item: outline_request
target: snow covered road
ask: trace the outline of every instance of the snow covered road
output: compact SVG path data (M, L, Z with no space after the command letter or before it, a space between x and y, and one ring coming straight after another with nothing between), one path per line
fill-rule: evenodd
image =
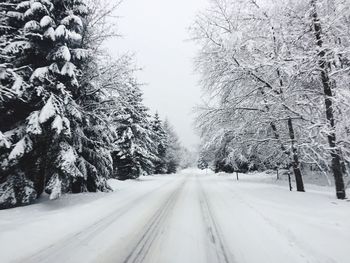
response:
M151 177L132 182L115 183L118 190L114 193L108 194L66 196L52 203L45 201L29 207L0 211L0 262L101 262L128 263L134 262L157 263L227 263L231 262L266 263L332 262L345 263L350 260L350 202L335 200L329 188L313 190L307 193L289 193L286 188L269 183L257 181L253 176L245 178L238 182L231 176L208 175L195 170L187 170L177 175Z

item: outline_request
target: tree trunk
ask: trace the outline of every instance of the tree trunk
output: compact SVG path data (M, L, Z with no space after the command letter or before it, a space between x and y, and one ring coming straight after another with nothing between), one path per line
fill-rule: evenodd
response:
M300 168L300 164L298 154L298 152L294 145L295 145L295 134L292 120L293 119L289 118L287 124L288 124L289 136L291 140L291 144L292 152L288 151L281 141L280 145L282 150L285 154L291 158L290 166L293 168L293 172L295 177L297 189L297 191L301 192L305 192L302 175ZM280 137L276 126L272 121L270 125L274 133L274 135L275 139L279 141ZM280 84L282 88L283 84L282 79L281 79L279 70L277 70L277 73L280 80ZM264 96L265 94L263 90L262 89L261 92ZM268 110L269 110L269 106L265 106ZM282 90L281 90L279 95L283 94L282 93Z
M296 183L297 191L301 192L305 192L303 180L300 168L300 163L299 161L298 152L295 146L295 136L293 124L291 118L288 119L288 123L289 135L291 140L292 154L292 166L295 177Z
M291 192L293 190L292 185L290 172L288 169L288 176L289 188Z
M290 118L289 117L287 123L289 132L289 136L291 140L291 144L292 152L290 152L285 148L283 143L281 147L283 151L291 157L291 161L290 165L293 169L294 174L296 182L297 190L297 191L304 192L304 187L302 175L300 168L300 165L298 153L297 149L295 147L295 134L292 119ZM276 34L274 26L271 27L272 33L272 37L274 44L274 52L276 57L278 56L277 41ZM282 89L283 85L283 81L279 68L277 68L276 71L279 81L280 87L280 91L278 92L274 91L279 95L283 95L283 91ZM275 138L279 140L279 135L278 135L276 126L271 126L275 134ZM269 17L266 12L264 12L264 16L268 19L269 19ZM259 8L260 8L255 1L254 4ZM277 174L277 179L278 177L278 172Z
M341 160L340 151L336 145L336 129L334 113L333 104L332 100L334 96L333 95L328 72L328 67L326 59L326 55L323 46L322 33L322 29L317 10L316 5L316 0L311 0L313 29L316 40L317 49L319 49L318 56L318 63L320 70L320 75L325 97L326 117L329 125L331 129L328 135L328 142L331 149L331 156L332 160L331 165L335 181L336 193L338 199L345 199L346 197L345 187L343 177L343 173L341 167Z

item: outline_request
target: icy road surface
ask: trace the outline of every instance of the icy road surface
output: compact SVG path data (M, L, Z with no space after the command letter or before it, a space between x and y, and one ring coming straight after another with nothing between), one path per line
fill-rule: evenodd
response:
M134 262L157 263L282 263L316 262L321 263L350 263L350 203L345 201L336 201L333 195L333 189L327 188L314 189L307 193L289 193L286 187L259 180L259 176L245 176L239 182L235 181L234 176L206 174L196 170L187 170L177 175L149 177L137 181L121 182L112 182L117 192L108 194L97 194L69 195L52 202L46 201L27 207L0 211L0 262L21 262L30 263L51 262L64 263L97 262L130 263Z

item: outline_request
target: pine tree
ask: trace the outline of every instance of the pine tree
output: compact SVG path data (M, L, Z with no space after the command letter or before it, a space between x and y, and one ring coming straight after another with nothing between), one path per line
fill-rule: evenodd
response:
M154 139L153 139L157 146L157 158L159 159L154 162L154 167L155 165L154 172L156 174L164 174L168 171L167 170L166 151L168 146L168 139L167 134L164 129L163 127L163 123L160 118L158 113L157 112L154 116L152 123L152 127L154 134Z
M175 132L173 127L171 125L168 120L166 120L163 127L167 135L168 140L167 145L166 154L167 170L167 174L169 174L176 173L181 161L181 146L178 137Z
M83 48L82 39L82 32L84 28L84 20L88 14L88 9L82 0L64 0L60 1L39 0L35 1L21 1L11 13L10 23L17 27L15 37L10 37L0 55L7 59L2 64L0 77L2 89L11 91L11 96L0 97L0 122L5 124L1 126L0 139L0 161L1 167L0 182L3 193L0 202L2 208L29 204L45 190L54 199L67 192L98 191L105 191L109 189L106 180L112 161L108 153L102 154L105 158L97 158L97 152L102 149L101 141L96 140L101 134L98 129L92 130L96 126L89 114L82 107L88 101L86 85L81 85L80 81L83 75L84 65L89 55L89 51Z
M135 179L142 175L149 175L153 173L154 169L154 163L157 159L156 154L156 145L152 139L154 136L149 119L148 109L143 104L142 94L137 84L134 80L130 82L128 87L123 90L121 94L120 109L114 118L116 129L117 138L114 143L115 148L113 154L112 153L114 163L115 175L119 180Z

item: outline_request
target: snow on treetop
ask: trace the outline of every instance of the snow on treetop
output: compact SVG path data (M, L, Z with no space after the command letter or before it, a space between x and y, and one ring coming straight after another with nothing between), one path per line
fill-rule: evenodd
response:
M53 56L53 60L57 61L57 60L61 61L62 60L67 62L71 60L71 55L69 50L67 46L62 46L58 48L56 52L55 52Z
M56 38L65 38L66 36L66 31L67 31L65 26L64 25L60 25L56 28L55 33Z
M58 115L57 115L52 123L51 128L52 126L53 131L54 129L58 135L61 134L61 133L63 129L63 119Z
M45 105L40 112L39 119L39 123L41 123L41 124L46 122L50 119L55 116L57 112L56 109L54 102L54 95L51 95L51 96L48 100Z
M80 4L82 5L79 5L75 7L74 6L74 11L80 15L87 15L89 12L88 7L84 4Z
M59 198L61 196L62 192L62 183L58 175L56 174L54 174L51 178L49 182L49 185L51 189L50 197L49 195L50 200L54 200Z
M22 88L23 86L23 81L22 76L21 78L18 74L14 73L13 74L13 78L14 76L15 80L11 88L12 91L16 93L14 94L21 95L23 92Z
M42 130L39 121L39 116L40 112L39 111L35 111L31 113L31 114L27 119L28 123L26 128L26 132L29 134L38 135L42 133Z
M53 41L57 40L56 39L55 30L51 27L49 28L48 28L44 34L44 37L49 39Z
M40 68L37 68L33 73L30 79L31 82L35 81L36 79L42 81L43 81L49 77L49 71L48 67L44 67Z
M19 3L16 8L18 10L25 10L29 8L30 8L30 1L23 1Z
M76 68L74 64L70 62L66 62L62 68L61 70L61 74L65 76L74 77L75 75L74 71L75 71Z
M53 19L49 16L45 15L47 16L44 16L40 21L40 26L43 28L45 28L49 26L53 26L54 24L54 23Z
M33 147L33 143L31 139L26 135L18 142L17 142L15 146L12 150L8 158L11 162L11 160L15 160L21 158L24 154L29 152L31 151Z
M30 4L30 8L24 13L24 17L28 19L30 19L38 13L48 13L46 7L39 2L33 2Z
M74 26L78 26L80 30L83 26L83 23L80 17L77 16L73 14L72 14L68 16L66 16L66 17L62 19L61 24L66 26L67 27Z
M8 13L7 11L7 16L11 17L12 18L16 18L18 20L22 20L23 18L23 14L19 12L13 11L9 11Z
M40 0L41 3L44 4L49 11L52 11L54 7L53 3L51 3L51 0Z
M57 74L60 73L59 67L58 67L57 63L52 63L49 67L50 72L53 73Z
M68 40L72 43L76 44L80 44L82 39L82 36L80 34L73 31L68 31L67 36Z
M78 60L82 60L88 57L89 55L89 50L83 49L74 49L72 52L73 57Z
M11 143L5 135L0 131L0 148L4 148L4 147L8 149L10 148L12 144Z
M36 21L32 20L28 22L27 22L24 27L25 30L28 31L35 32L40 30L41 29L40 24Z
M76 166L76 162L78 157L76 151L68 144L63 142L59 144L61 149L59 156L59 168L66 173L73 177L84 177L84 176L79 170Z

